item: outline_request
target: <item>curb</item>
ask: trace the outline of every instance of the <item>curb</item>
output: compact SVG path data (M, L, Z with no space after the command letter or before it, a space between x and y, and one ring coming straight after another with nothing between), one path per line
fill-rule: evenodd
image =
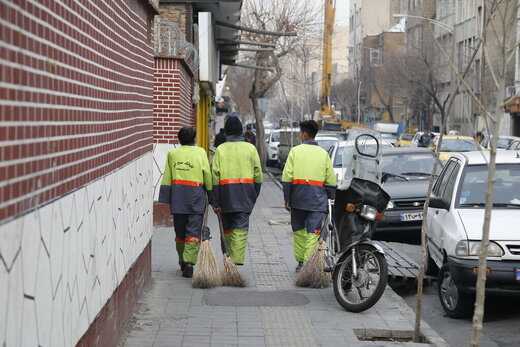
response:
M415 313L407 303L388 286L383 294L391 301L398 305L398 309L409 322L413 327L415 324ZM421 319L421 333L426 337L427 341L431 346L444 347L449 347L449 345L434 329L430 327L428 323Z

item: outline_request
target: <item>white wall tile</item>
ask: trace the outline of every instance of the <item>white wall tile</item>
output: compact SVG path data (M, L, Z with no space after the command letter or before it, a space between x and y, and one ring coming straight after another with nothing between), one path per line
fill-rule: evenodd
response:
M21 346L38 346L38 333L35 308L35 301L30 299L25 299L23 303L23 331L21 337Z
M65 197L0 227L0 249L3 257L12 262L16 255L13 249L20 249L13 273L8 276L5 268L0 263L0 346L4 341L4 333L9 333L8 340L16 346L20 336L30 330L24 341L31 345L35 335L40 346L55 346L74 345L87 329L112 294L149 241L152 234L152 200L153 196L152 175L153 155L150 153L106 177L90 184ZM24 284L27 296L35 298L32 306L23 303L32 299L24 299ZM26 318L23 312L29 312Z

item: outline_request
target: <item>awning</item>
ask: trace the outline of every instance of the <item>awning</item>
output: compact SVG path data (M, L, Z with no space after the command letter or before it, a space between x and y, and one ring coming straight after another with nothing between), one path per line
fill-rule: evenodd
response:
M506 100L504 104L505 111L508 113L519 113L520 111L520 93L519 93Z

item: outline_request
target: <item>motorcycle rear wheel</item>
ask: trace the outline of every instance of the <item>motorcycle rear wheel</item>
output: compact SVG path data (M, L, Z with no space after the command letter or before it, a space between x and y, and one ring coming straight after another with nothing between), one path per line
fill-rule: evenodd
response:
M367 244L357 245L356 255L357 269L357 278L353 278L352 273L352 254L351 249L342 255L333 273L333 284L334 292L337 302L345 309L351 312L362 312L372 307L380 298L385 290L388 279L388 269L386 260L383 254L379 253L375 247Z

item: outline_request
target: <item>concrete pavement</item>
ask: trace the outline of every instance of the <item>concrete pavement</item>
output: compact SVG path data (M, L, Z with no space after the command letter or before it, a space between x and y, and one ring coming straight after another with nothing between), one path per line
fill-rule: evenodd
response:
M293 285L295 276L294 269L296 263L292 254L292 230L287 223L289 215L283 208L282 192L274 179L266 175L261 194L251 217L248 247L245 264L240 269L250 282L247 288L220 287L212 289L192 289L191 280L181 277L173 241L173 230L169 228L155 228L152 246L152 283L142 298L121 341L120 346L306 346L381 346L403 344L412 346L416 344L399 342L413 331L414 312L389 287L379 302L370 310L360 313L351 313L342 309L335 299L332 287L321 289L298 288ZM212 242L221 265L218 225L215 215L210 211L209 224L213 237ZM444 346L445 342L424 322L422 332L431 345ZM372 337L384 338L384 341L363 341Z

